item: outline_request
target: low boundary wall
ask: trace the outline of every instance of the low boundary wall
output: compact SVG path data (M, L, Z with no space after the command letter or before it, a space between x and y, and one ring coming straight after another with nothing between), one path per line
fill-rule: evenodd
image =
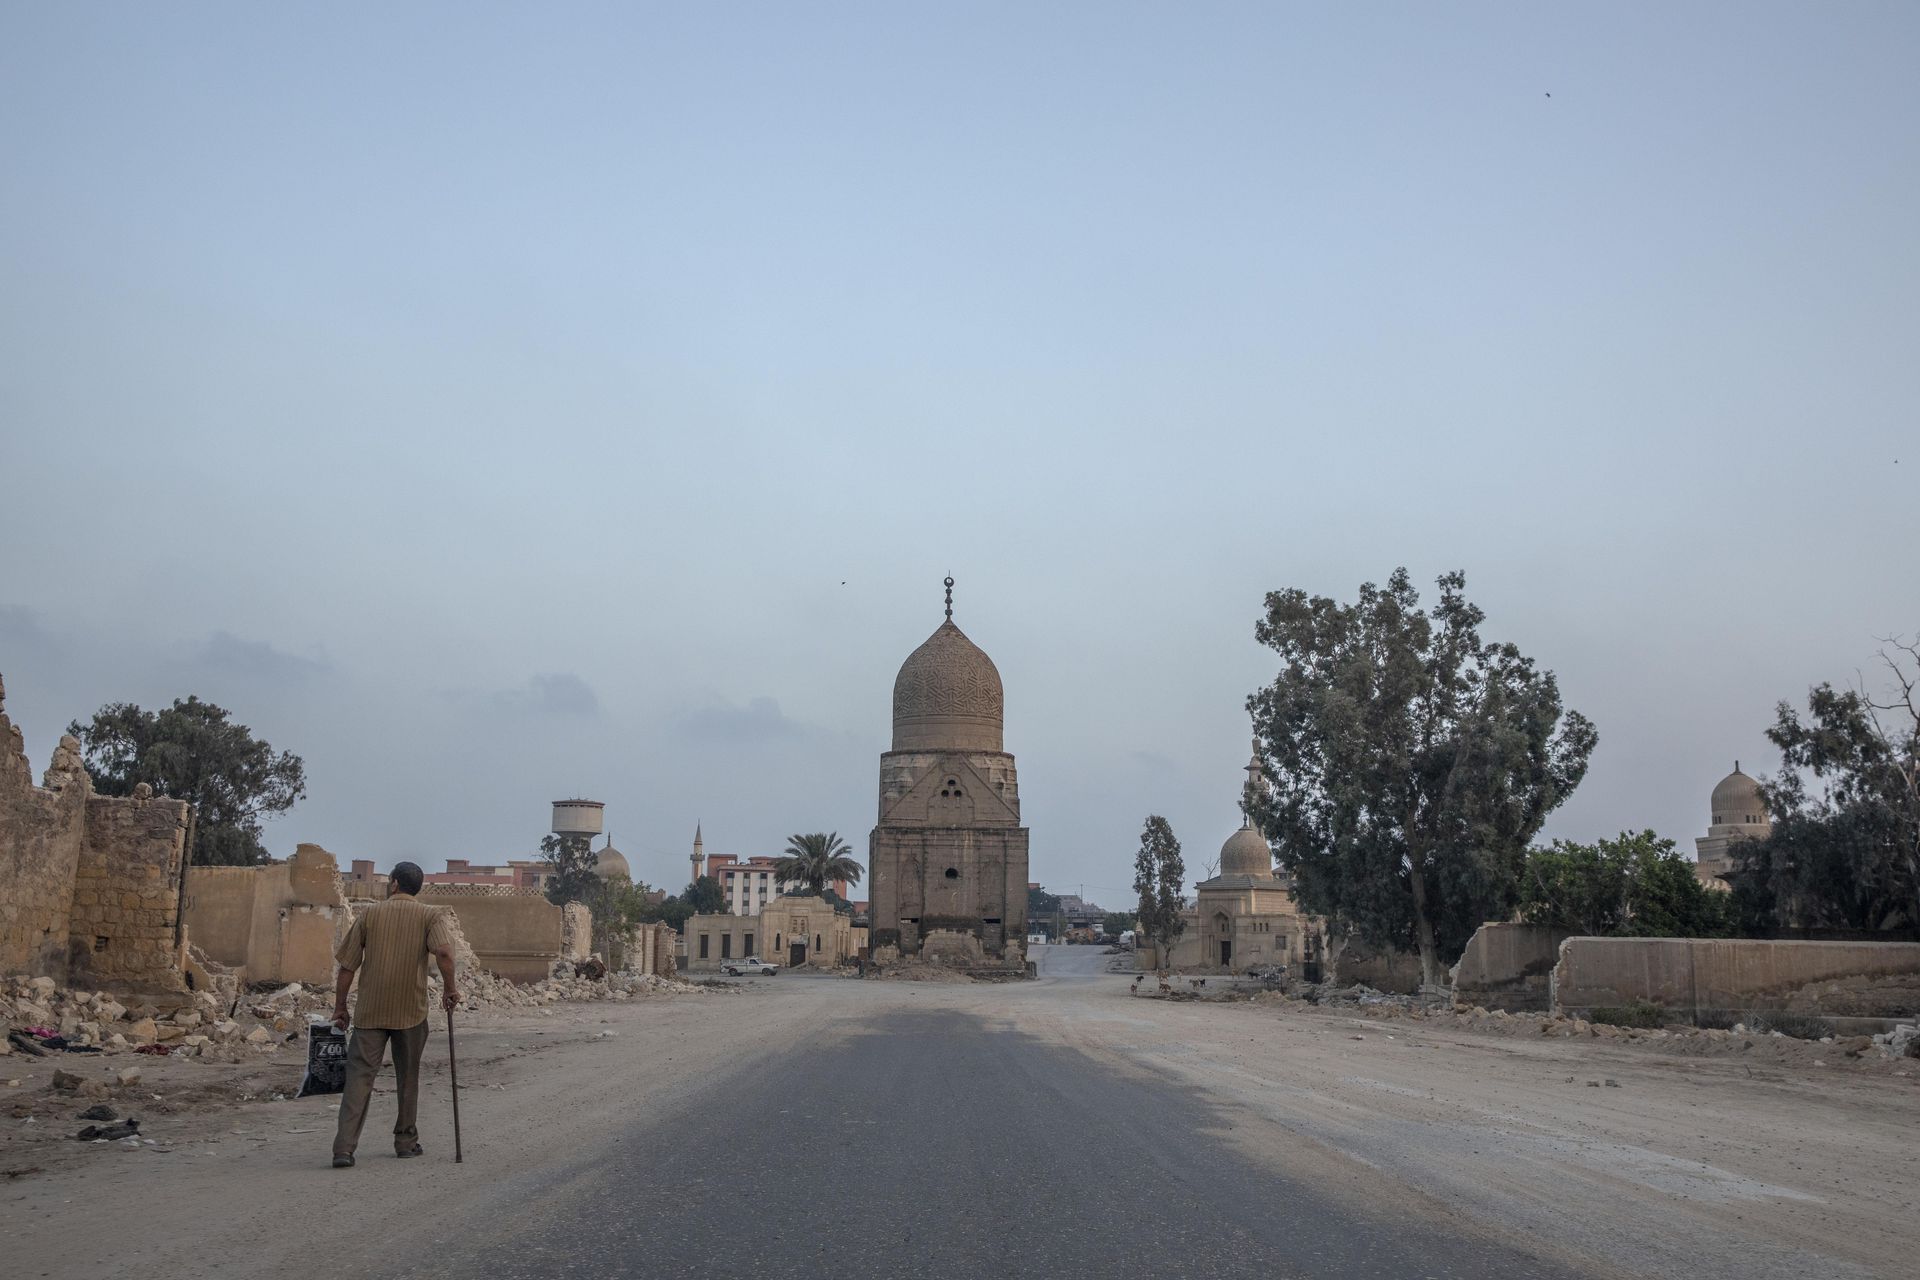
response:
M1556 1012L1573 1013L1643 1001L1662 1005L1680 1019L1706 1014L1741 1016L1751 1010L1778 1010L1832 1017L1890 1018L1920 1015L1920 943L1569 937L1561 944L1552 982L1552 1007Z
M1543 1012L1551 1009L1553 976L1559 957L1561 943L1571 936L1567 929L1515 923L1487 923L1473 934L1451 974L1455 1004L1516 1012Z

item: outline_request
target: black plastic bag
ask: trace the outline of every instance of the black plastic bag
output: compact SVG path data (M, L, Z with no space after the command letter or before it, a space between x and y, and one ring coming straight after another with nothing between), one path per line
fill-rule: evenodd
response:
M330 1023L311 1023L309 1027L309 1040L306 1071L296 1096L303 1097L321 1094L336 1094L344 1091L347 1047L347 1033L337 1029Z

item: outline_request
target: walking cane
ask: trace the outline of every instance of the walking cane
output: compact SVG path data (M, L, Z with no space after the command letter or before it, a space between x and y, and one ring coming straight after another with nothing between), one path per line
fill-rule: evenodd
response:
M455 1163L462 1163L460 1124L458 1102L457 1064L455 1050L452 1010L448 1009L446 1013L449 1048L449 1064L453 1095L453 1115L455 1150Z

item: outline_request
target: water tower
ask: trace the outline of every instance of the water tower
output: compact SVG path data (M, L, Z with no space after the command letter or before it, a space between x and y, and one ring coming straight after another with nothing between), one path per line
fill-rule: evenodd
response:
M581 837L589 841L603 833L603 802L581 799L567 799L552 803L552 833L561 837Z

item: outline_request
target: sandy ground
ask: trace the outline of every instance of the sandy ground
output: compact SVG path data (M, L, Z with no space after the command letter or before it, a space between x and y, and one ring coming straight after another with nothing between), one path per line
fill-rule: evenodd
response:
M1178 1003L1135 998L1092 949L1064 948L1044 958L1042 981L1023 984L879 983L789 975L747 983L744 991L474 1015L460 1025L464 1165L452 1164L444 1035L429 1046L424 1160L400 1162L385 1154L390 1097L378 1095L356 1170L328 1168L333 1099L257 1100L297 1083L297 1062L239 1068L176 1064L141 1085L182 1110L148 1114L134 1090L114 1103L141 1116L151 1147L44 1140L45 1126L68 1123L37 1078L4 1090L0 1103L49 1099L36 1121L0 1116L0 1169L36 1169L0 1183L0 1249L10 1276L270 1276L349 1266L372 1275L405 1274L401 1259L465 1237L481 1214L540 1211L615 1151L629 1161L653 1122L773 1084L783 1055L855 1038L879 1018L914 1009L954 1010L983 1028L1073 1050L1089 1071L1118 1071L1203 1097L1220 1124L1195 1141L1225 1141L1258 1163L1373 1208L1521 1244L1586 1275L1910 1276L1920 1272L1920 1073L1688 1057L1629 1042L1515 1037L1275 1003ZM28 1075L9 1058L0 1079Z

